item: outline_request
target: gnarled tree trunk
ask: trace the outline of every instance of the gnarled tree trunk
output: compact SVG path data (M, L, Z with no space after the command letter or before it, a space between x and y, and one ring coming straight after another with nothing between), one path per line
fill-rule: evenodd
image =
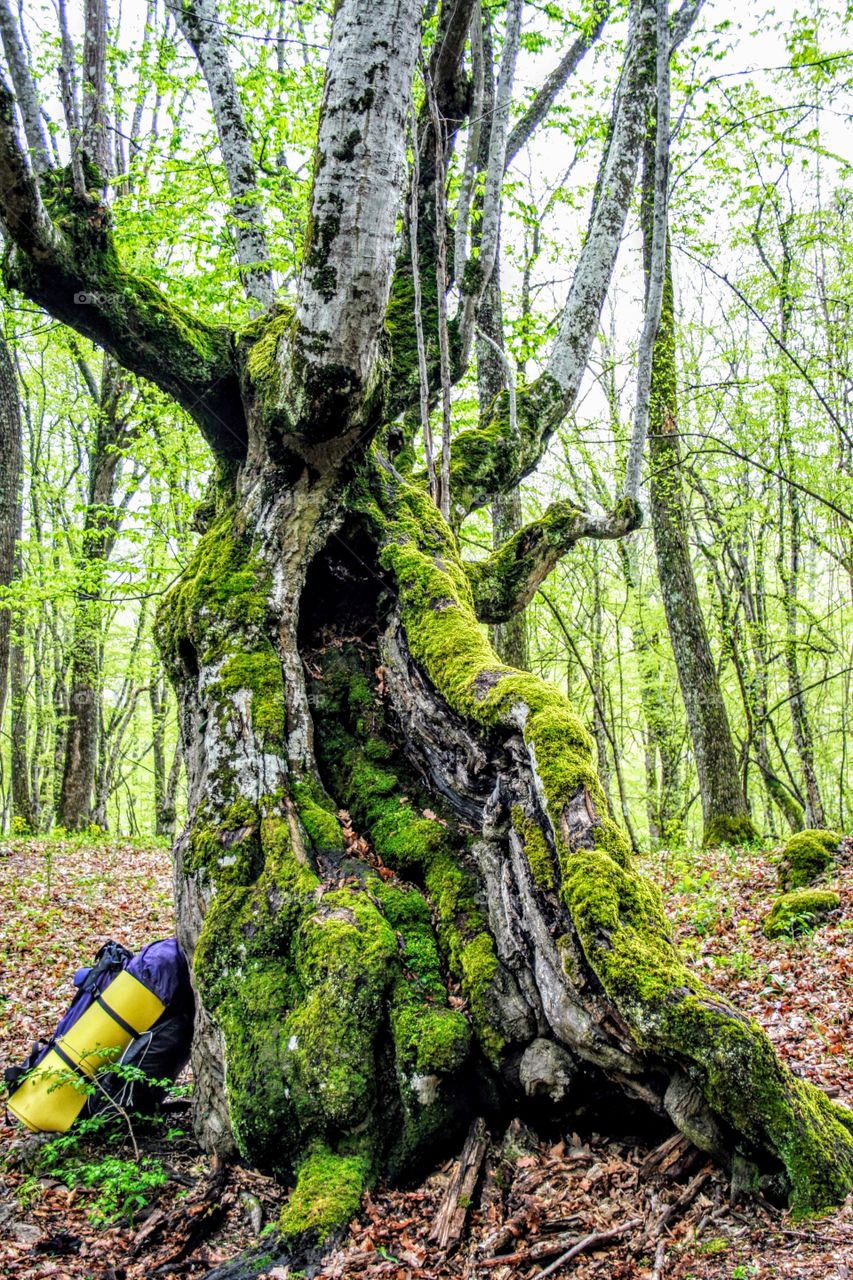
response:
M533 1054L573 1081L569 1106L618 1093L667 1117L706 1151L743 1155L805 1210L839 1200L853 1184L850 1114L782 1067L759 1027L701 984L677 955L657 890L638 873L598 781L588 731L556 687L500 661L480 627L517 614L562 554L581 537L618 538L638 525L637 503L624 499L605 517L559 502L483 561L468 565L415 466L404 414L417 403L418 369L408 265L394 269L395 225L404 190L404 128L420 35L419 9L405 0L341 0L335 10L315 168L310 234L296 308L279 307L236 335L178 312L117 263L106 218L63 190L82 255L48 216L17 144L7 98L0 95L0 202L16 243L6 274L20 288L115 351L128 367L156 381L195 417L219 460L198 549L159 611L158 642L179 701L190 819L175 848L178 927L199 995L194 1057L196 1126L206 1147L297 1178L279 1227L288 1238L348 1222L369 1179L413 1167L477 1105L517 1093ZM500 395L484 422L453 440L452 515L459 520L531 471L577 394L623 231L653 92L655 4L634 0L626 58L591 224L546 372L519 394L516 423ZM447 129L471 5L444 6L429 71ZM65 301L82 276L102 301L78 315Z

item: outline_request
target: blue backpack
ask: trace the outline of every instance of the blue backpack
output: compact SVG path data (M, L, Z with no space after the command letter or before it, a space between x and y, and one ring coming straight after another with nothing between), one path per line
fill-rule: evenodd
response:
M4 1079L11 1095L24 1076L40 1063L57 1045L94 1003L109 1009L110 1017L121 1024L121 1016L107 1005L103 995L119 973L125 971L155 995L166 1008L151 1028L140 1035L133 1031L133 1037L119 1060L119 1064L137 1066L148 1080L174 1080L188 1059L192 1036L194 1001L187 962L176 938L150 943L136 955L114 941L107 942L97 953L91 966L79 969L74 978L77 993L50 1037L34 1044L31 1053L22 1064L4 1069ZM125 1109L146 1109L156 1105L162 1095L162 1086L146 1086L145 1080L127 1078L137 1073L116 1073L111 1071L98 1077L98 1090L88 1098L83 1114L92 1114L108 1109L113 1099Z

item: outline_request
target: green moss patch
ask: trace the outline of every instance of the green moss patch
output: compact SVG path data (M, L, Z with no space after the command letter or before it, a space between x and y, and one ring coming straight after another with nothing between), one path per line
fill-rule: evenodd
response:
M714 1112L751 1148L779 1158L788 1174L793 1210L803 1214L840 1202L853 1186L853 1141L846 1114L818 1090L795 1078L779 1061L761 1028L707 988L686 968L672 940L658 890L631 867L627 841L610 816L594 767L590 737L571 707L553 686L500 663L476 622L470 588L450 532L426 494L378 467L371 478L364 474L356 499L379 543L381 563L393 578L410 651L453 710L488 731L493 728L524 735L558 858L559 889L587 962L639 1046L685 1066ZM576 846L570 819L581 801L591 821L593 848ZM532 877L542 876L542 849L529 839ZM727 840L746 838L747 826L739 822L724 829ZM481 958L488 972L488 947L484 944Z
M707 824L703 836L703 844L707 847L712 848L727 845L734 847L742 847L754 844L758 835L748 814L737 815L718 815Z
M837 893L827 890L805 888L791 891L781 896L774 904L764 921L763 930L768 938L790 937L810 932L826 920L828 916L840 906L840 898Z
M358 1213L370 1172L370 1161L362 1155L337 1155L321 1144L317 1144L300 1164L296 1185L279 1218L279 1229L285 1238L301 1237L307 1233L315 1233L318 1243L324 1243L336 1229L346 1226Z
M801 888L811 884L832 868L841 838L838 833L826 830L808 829L792 835L784 847L778 868L779 887L787 891Z

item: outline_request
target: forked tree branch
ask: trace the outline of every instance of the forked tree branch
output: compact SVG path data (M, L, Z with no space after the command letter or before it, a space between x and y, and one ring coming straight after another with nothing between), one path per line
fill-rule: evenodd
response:
M510 132L506 150L505 164L507 169L518 153L527 143L550 109L586 54L600 37L610 12L610 0L602 0L597 9L597 18L595 25L579 36L544 82L527 109Z
M587 236L580 254L558 332L545 372L518 397L518 437L512 440L506 396L498 397L486 427L462 432L454 439L454 512L457 517L488 502L495 492L506 492L536 466L553 432L574 404L586 366L619 249L655 89L649 68L655 54L656 0L633 0L628 48L616 96L611 135L601 163L596 197Z
M81 198L74 193L67 170L49 174L51 204L63 213L61 232L51 219L17 133L14 98L7 86L0 81L0 218L8 243L4 267L6 283L46 309L54 317L109 351L125 368L161 386L196 421L214 451L227 458L239 458L245 453L246 433L231 334L226 328L206 324L172 303L152 282L123 270L117 257L111 233L109 211L94 191Z
M575 507L571 502L557 501L548 508L541 518L525 526L491 555L480 561L464 563L471 584L475 611L479 621L490 624L502 623L528 605L540 587L564 555L581 539L612 540L623 538L641 524L641 512L636 503L623 499L612 513L597 515Z

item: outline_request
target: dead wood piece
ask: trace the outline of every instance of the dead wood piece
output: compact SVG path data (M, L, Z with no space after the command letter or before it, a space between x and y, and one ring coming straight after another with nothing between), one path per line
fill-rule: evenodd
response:
M577 1214L558 1219L542 1220L544 1205L538 1200L525 1206L502 1224L481 1240L476 1249L477 1254L484 1258L493 1258L499 1250L505 1247L520 1236L537 1230L540 1234L573 1231L583 1220L583 1215ZM554 1253L565 1246L565 1240L559 1239L542 1242L533 1247L544 1249L536 1257L545 1257L553 1249ZM506 1257L496 1258L496 1263L506 1262Z
M547 1267L537 1273L533 1280L545 1280L582 1252L612 1243L642 1225L643 1220L638 1217L616 1227L601 1232L591 1233L581 1239L568 1250Z
M452 1244L458 1243L463 1231L467 1212L479 1175L480 1170L488 1145L488 1136L484 1120L480 1116L473 1121L461 1153L435 1220L429 1239L437 1244L440 1249L445 1250Z
M666 1258L665 1241L659 1240L656 1247L655 1256L654 1267L652 1275L652 1280L661 1280L664 1273Z
M212 1162L210 1174L195 1191L169 1213L158 1210L150 1217L132 1241L130 1252L134 1258L164 1242L164 1247L150 1259L148 1271L155 1272L173 1267L195 1249L209 1235L215 1230L227 1212L222 1198L229 1179L229 1170L225 1164L217 1160Z
M678 1198L664 1209L649 1227L646 1234L650 1241L656 1240L677 1214L687 1207L693 1200L711 1176L712 1170L711 1165L706 1165L691 1181Z
M503 1223L480 1241L477 1247L477 1254L486 1257L492 1256L512 1241L528 1231L536 1224L536 1220L540 1213L542 1207L538 1203L532 1204L526 1204Z
M560 1253L577 1240L576 1232L560 1235L545 1240L540 1240L528 1248L512 1253L478 1259L473 1264L475 1268L495 1268L506 1265L523 1266L552 1257Z
M691 1144L683 1134L677 1132L648 1154L639 1167L638 1176L642 1180L648 1177L651 1172L658 1168L663 1172L684 1154Z

